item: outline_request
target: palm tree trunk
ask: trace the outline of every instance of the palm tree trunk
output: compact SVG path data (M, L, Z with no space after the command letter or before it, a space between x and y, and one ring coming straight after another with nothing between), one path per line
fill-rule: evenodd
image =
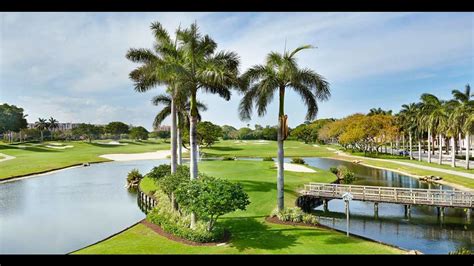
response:
M43 142L43 130L39 131L41 132L41 142Z
M182 132L178 126L177 131L177 144L178 148L177 152L178 158L178 162L177 160L178 165L182 165Z
M413 133L409 132L409 154L410 160L413 160L412 147L412 134Z
M281 123L284 121L282 119L284 115L284 98L285 92L284 88L280 88L279 109L279 120L278 122L279 128L277 137L278 141L278 159L277 182L277 206L279 211L284 210L284 137L282 133L282 130L285 125Z
M456 150L455 139L453 135L451 138L451 166L454 167L456 166L455 158Z
M176 129L177 131L176 114L176 105L173 97L171 97L171 172L172 174L176 172L177 162L177 154L176 145L177 141L176 136L177 134Z
M467 132L465 137L466 141L465 147L466 149L466 164L465 168L468 169L469 169L469 164L470 148L470 136L469 132Z
M419 138L418 141L418 161L422 161L421 156L421 151L422 153L421 148L421 142Z
M428 163L431 163L431 144L430 140L431 138L431 131L432 130L428 129Z
M196 93L197 92L193 91L191 96L190 117L190 172L190 176L191 180L197 179L198 177L197 144L197 106ZM195 230L196 224L196 217L195 213L191 213L191 221L190 227Z
M458 153L459 150L459 153L462 153L462 137L460 132L458 135L458 140L459 148L456 153Z
M439 142L438 145L439 154L438 163L439 164L441 165L442 163L442 134L439 134L438 137Z

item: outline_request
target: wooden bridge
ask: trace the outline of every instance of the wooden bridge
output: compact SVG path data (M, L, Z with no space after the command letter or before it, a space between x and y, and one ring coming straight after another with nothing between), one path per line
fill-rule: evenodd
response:
M378 211L378 203L388 203L401 204L405 205L405 209L409 215L411 205L421 205L438 207L439 214L443 215L445 207L460 208L467 208L468 217L470 216L471 210L474 206L474 194L469 192L454 190L426 189L405 188L352 185L317 183L309 183L304 186L304 190L300 192L303 195L309 195L323 200L325 211L327 208L327 201L333 199L342 199L342 195L347 192L353 194L353 200L374 202L374 207L376 214Z

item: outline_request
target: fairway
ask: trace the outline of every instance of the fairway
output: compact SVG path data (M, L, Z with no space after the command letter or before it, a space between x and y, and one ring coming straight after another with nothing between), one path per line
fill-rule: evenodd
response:
M25 175L62 168L87 162L103 162L109 160L97 156L112 153L133 153L148 152L167 149L169 148L169 144L162 141L149 140L140 142L128 141L120 141L128 145L114 145L102 144L94 142L91 143L79 141L63 142L56 142L32 143L24 143L17 145L4 144L0 142L0 153L17 157L11 160L0 162L0 180L11 177Z
M275 225L264 221L265 217L271 213L276 204L276 169L272 162L250 161L206 161L200 163L200 171L213 176L229 179L234 182L240 182L250 197L251 203L245 211L237 211L223 217L218 221L230 229L232 236L230 243L224 246L190 246L170 240L159 235L141 223L107 240L77 252L79 254L201 254L205 253L216 254L242 253L251 254L270 254L274 253L303 254L383 254L403 253L403 251L384 245L373 242L352 237L348 238L342 233L326 229L297 226ZM316 173L285 172L285 204L289 207L293 206L297 195L297 191L303 184L311 181L318 182L332 182L336 178L332 173L316 168ZM142 185L143 190L156 189L153 183L145 179Z

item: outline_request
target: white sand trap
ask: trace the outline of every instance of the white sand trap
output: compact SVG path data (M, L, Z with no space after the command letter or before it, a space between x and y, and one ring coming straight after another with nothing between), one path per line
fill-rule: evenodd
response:
M328 150L332 151L336 151L336 149L327 147Z
M1 153L0 154L0 162L6 161L9 160L16 158L16 157L8 155Z
M97 142L98 144L105 145L128 145L128 143L121 143L117 141L111 141L106 143L102 142Z
M65 146L61 143L53 142L55 143L49 143L49 145L58 146Z
M46 145L44 146L48 148L59 149L63 149L72 148L75 146L71 145L61 146Z
M110 154L100 155L99 157L105 158L110 160L119 161L128 161L141 160L162 159L166 159L168 155L169 157L171 154L170 150L161 150L163 151L149 152L144 153L124 154Z
M312 146L317 147L321 147L319 145L315 144Z
M288 163L284 163L284 170L286 171L301 172L305 172L312 173L316 172L316 171L303 165ZM276 164L275 162L275 166L278 166L277 162Z

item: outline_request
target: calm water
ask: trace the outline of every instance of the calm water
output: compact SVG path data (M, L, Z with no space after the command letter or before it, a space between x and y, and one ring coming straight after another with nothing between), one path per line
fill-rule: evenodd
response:
M98 241L122 230L145 217L138 207L136 195L127 191L124 187L127 173L133 168L139 169L141 173L146 173L154 166L169 160L147 160L128 162L114 162L99 164L93 164L89 167L74 168L47 175L9 182L0 184L0 254L25 253L67 253Z
M410 217L405 217L403 205L379 203L378 217L374 216L374 203L355 201L350 201L350 232L408 249L415 249L425 253L447 253L459 247L463 247L474 250L474 225L467 219L463 209L446 208L445 216L442 220L438 217L436 208L416 206L412 206ZM356 174L357 180L352 184L363 185L420 188L445 189L451 190L452 188L446 186L432 185L421 182L414 178L389 171L366 167L361 165L324 158L304 158L307 164L318 168L327 169L333 166L345 165ZM315 212L320 218L321 223L337 229L346 230L346 222L344 210L344 202L340 200L330 200L329 205L329 213L324 213L323 206L316 208Z

